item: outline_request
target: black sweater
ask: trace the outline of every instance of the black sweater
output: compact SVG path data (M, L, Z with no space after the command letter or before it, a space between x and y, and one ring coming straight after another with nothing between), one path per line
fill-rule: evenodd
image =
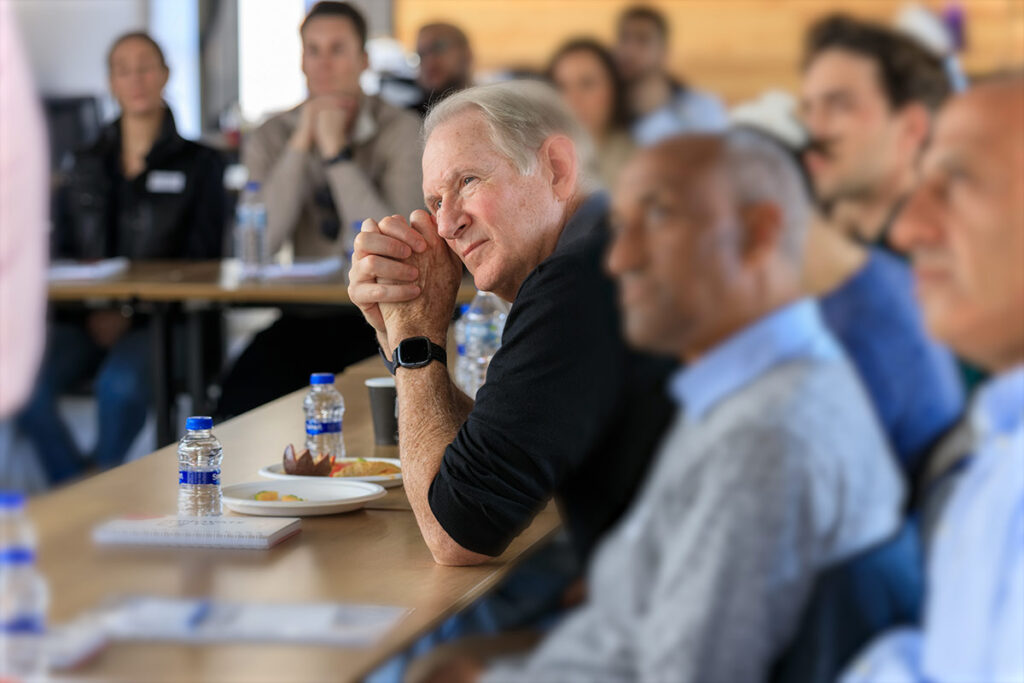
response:
M606 197L598 194L587 199L565 227L554 253L531 273L520 288L506 323L501 347L489 366L486 384L480 389L470 416L444 454L441 468L429 491L430 508L446 532L463 547L482 554L499 555L551 497L556 495L578 554L584 561L600 536L612 526L631 501L673 411L663 384L675 364L629 352L622 338L614 285L601 271L608 238Z

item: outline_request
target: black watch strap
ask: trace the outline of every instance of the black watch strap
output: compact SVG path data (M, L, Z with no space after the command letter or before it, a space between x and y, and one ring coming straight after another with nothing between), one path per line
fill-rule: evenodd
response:
M395 375L396 371L396 363L388 359L382 347L378 346L378 350L382 360L386 368L391 375Z
M394 375L399 367L414 369L427 366L433 361L437 361L446 366L447 362L447 352L445 348L436 344L427 337L413 337L403 340L393 352L391 361L388 360L382 348L379 347L379 352L389 372Z
M353 157L352 149L351 145L346 145L332 158L324 160L324 165L329 166L342 161L351 161Z

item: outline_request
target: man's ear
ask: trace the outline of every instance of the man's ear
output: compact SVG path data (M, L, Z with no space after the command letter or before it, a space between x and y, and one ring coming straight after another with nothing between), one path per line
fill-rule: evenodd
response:
M746 206L741 209L739 215L743 230L743 237L741 251L741 259L744 264L751 265L764 263L771 259L779 249L779 242L782 230L782 213L778 205L768 202L758 202Z
M563 135L552 135L545 141L538 153L539 160L543 171L550 182L556 197L562 201L568 200L573 194L576 188L579 170L575 146L571 139Z

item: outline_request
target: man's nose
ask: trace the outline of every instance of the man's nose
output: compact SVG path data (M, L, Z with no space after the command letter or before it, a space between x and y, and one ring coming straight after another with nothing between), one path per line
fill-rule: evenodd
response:
M448 201L443 201L441 206L436 213L438 229L438 234L444 239L455 239L468 227L471 222L470 218L463 209L462 202L456 199Z
M803 109L800 118L805 129L815 138L822 137L827 127L827 120L821 107L809 106Z
M624 228L613 234L606 257L605 265L608 272L614 276L620 276L637 267L642 261L642 246L635 230Z
M901 251L911 251L916 247L933 244L941 238L942 214L943 209L940 201L941 189L933 182L923 182L909 197L892 230L891 239L894 246Z

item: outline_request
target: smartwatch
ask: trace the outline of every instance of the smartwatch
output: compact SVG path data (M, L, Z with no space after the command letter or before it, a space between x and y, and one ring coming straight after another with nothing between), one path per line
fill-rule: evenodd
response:
M332 158L324 160L323 162L326 167L342 161L351 161L353 158L353 151L351 145L346 145Z
M427 366L433 361L438 361L445 366L447 362L447 353L444 348L432 342L428 337L419 336L405 339L399 343L393 354L393 361L389 361L385 355L383 349L380 349L380 354L389 372L394 375L398 367L409 368L419 368Z

